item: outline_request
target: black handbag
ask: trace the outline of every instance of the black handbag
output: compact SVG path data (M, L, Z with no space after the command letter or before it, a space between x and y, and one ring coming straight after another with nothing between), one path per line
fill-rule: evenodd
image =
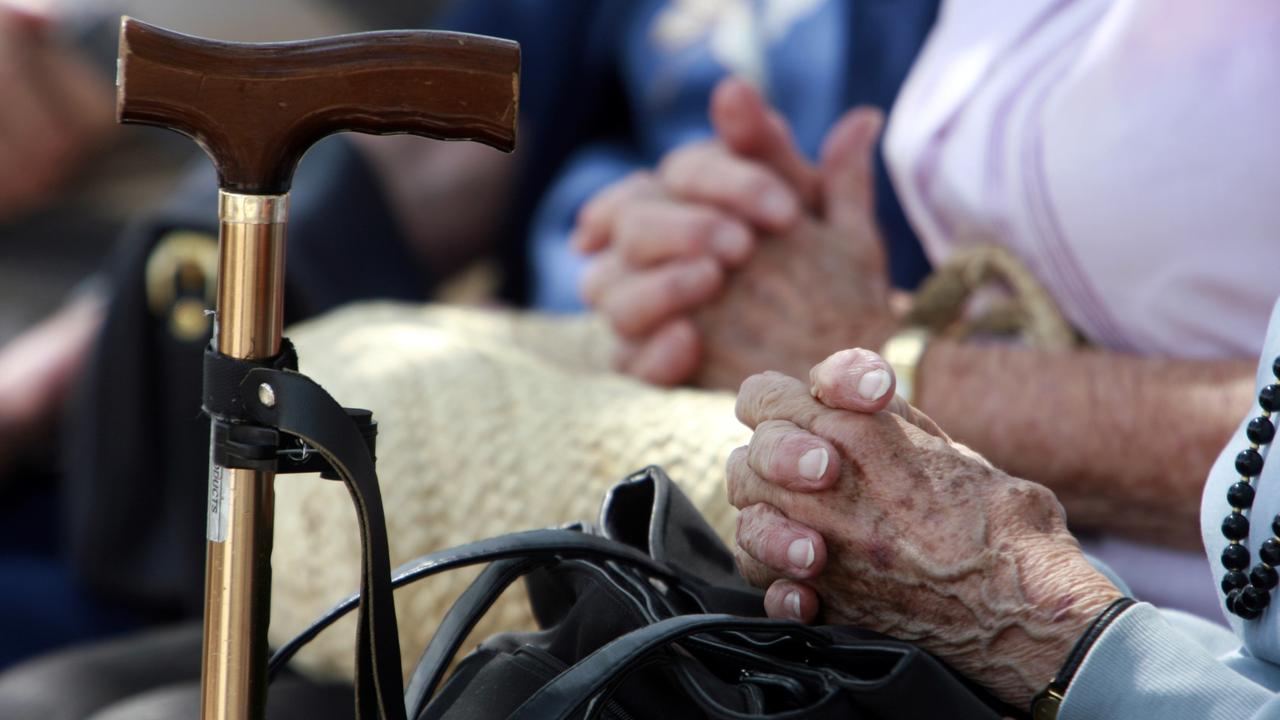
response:
M736 572L731 554L680 490L659 468L651 467L614 486L605 499L598 523L505 535L425 556L397 569L391 584L397 587L457 567L482 563L489 565L452 606L417 664L405 693L405 717L423 720L630 718L957 718L990 719L1020 715L915 646L862 629L805 625L762 617L762 593L746 584ZM540 631L494 635L462 660L445 683L441 683L467 634L509 585L524 577ZM360 602L353 594L274 655L270 671L273 675L309 640ZM378 647L375 654L399 649Z

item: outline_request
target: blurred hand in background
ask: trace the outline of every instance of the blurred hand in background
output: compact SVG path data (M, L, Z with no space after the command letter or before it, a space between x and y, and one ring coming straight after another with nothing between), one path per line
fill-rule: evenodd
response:
M7 2L0 2L0 111L0 223L39 206L69 180L90 152L102 144L114 129L111 87L80 56L55 38L52 16Z

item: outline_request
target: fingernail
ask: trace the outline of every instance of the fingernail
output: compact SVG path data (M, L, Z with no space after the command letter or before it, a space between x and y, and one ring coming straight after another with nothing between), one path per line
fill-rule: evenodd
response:
M811 540L804 538L793 541L790 545L787 553L789 562L798 569L807 569L813 564L815 557L815 553L814 546Z
M799 593L793 590L788 593L785 599L785 604L788 611L795 619L801 619L801 599Z
M858 381L857 394L866 400L874 402L884 396L891 384L892 380L888 372L882 369L876 369L864 374Z
M743 229L734 225L724 225L716 229L712 237L711 243L712 247L718 255L731 259L739 259L747 252L749 239Z
M798 209L792 196L785 191L775 189L764 192L760 200L760 210L764 217L771 222L781 224L790 221Z
M827 450L823 448L814 448L804 453L799 460L798 467L799 474L808 480L817 481L823 476L828 465L829 457Z

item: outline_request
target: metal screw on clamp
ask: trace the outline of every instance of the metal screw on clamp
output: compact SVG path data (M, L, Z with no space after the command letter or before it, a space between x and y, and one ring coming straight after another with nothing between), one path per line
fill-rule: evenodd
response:
M269 408L274 407L276 400L274 389L267 383L261 383L258 388L258 399L262 405Z

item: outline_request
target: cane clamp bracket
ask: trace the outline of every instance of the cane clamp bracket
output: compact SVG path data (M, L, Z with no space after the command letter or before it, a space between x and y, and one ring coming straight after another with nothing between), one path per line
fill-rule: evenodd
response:
M279 474L318 473L325 479L340 480L341 476L323 451L306 439L281 430L278 426L262 422L282 400L275 391L287 373L310 384L316 392L324 393L322 388L297 371L297 355L292 343L285 339L280 354L262 361L241 360L219 353L211 347L206 349L204 363L203 410L213 419L212 456L214 463L223 467L267 471ZM370 459L376 458L377 425L368 409L341 408L347 419L359 432ZM290 397L289 402L298 402L297 397Z

